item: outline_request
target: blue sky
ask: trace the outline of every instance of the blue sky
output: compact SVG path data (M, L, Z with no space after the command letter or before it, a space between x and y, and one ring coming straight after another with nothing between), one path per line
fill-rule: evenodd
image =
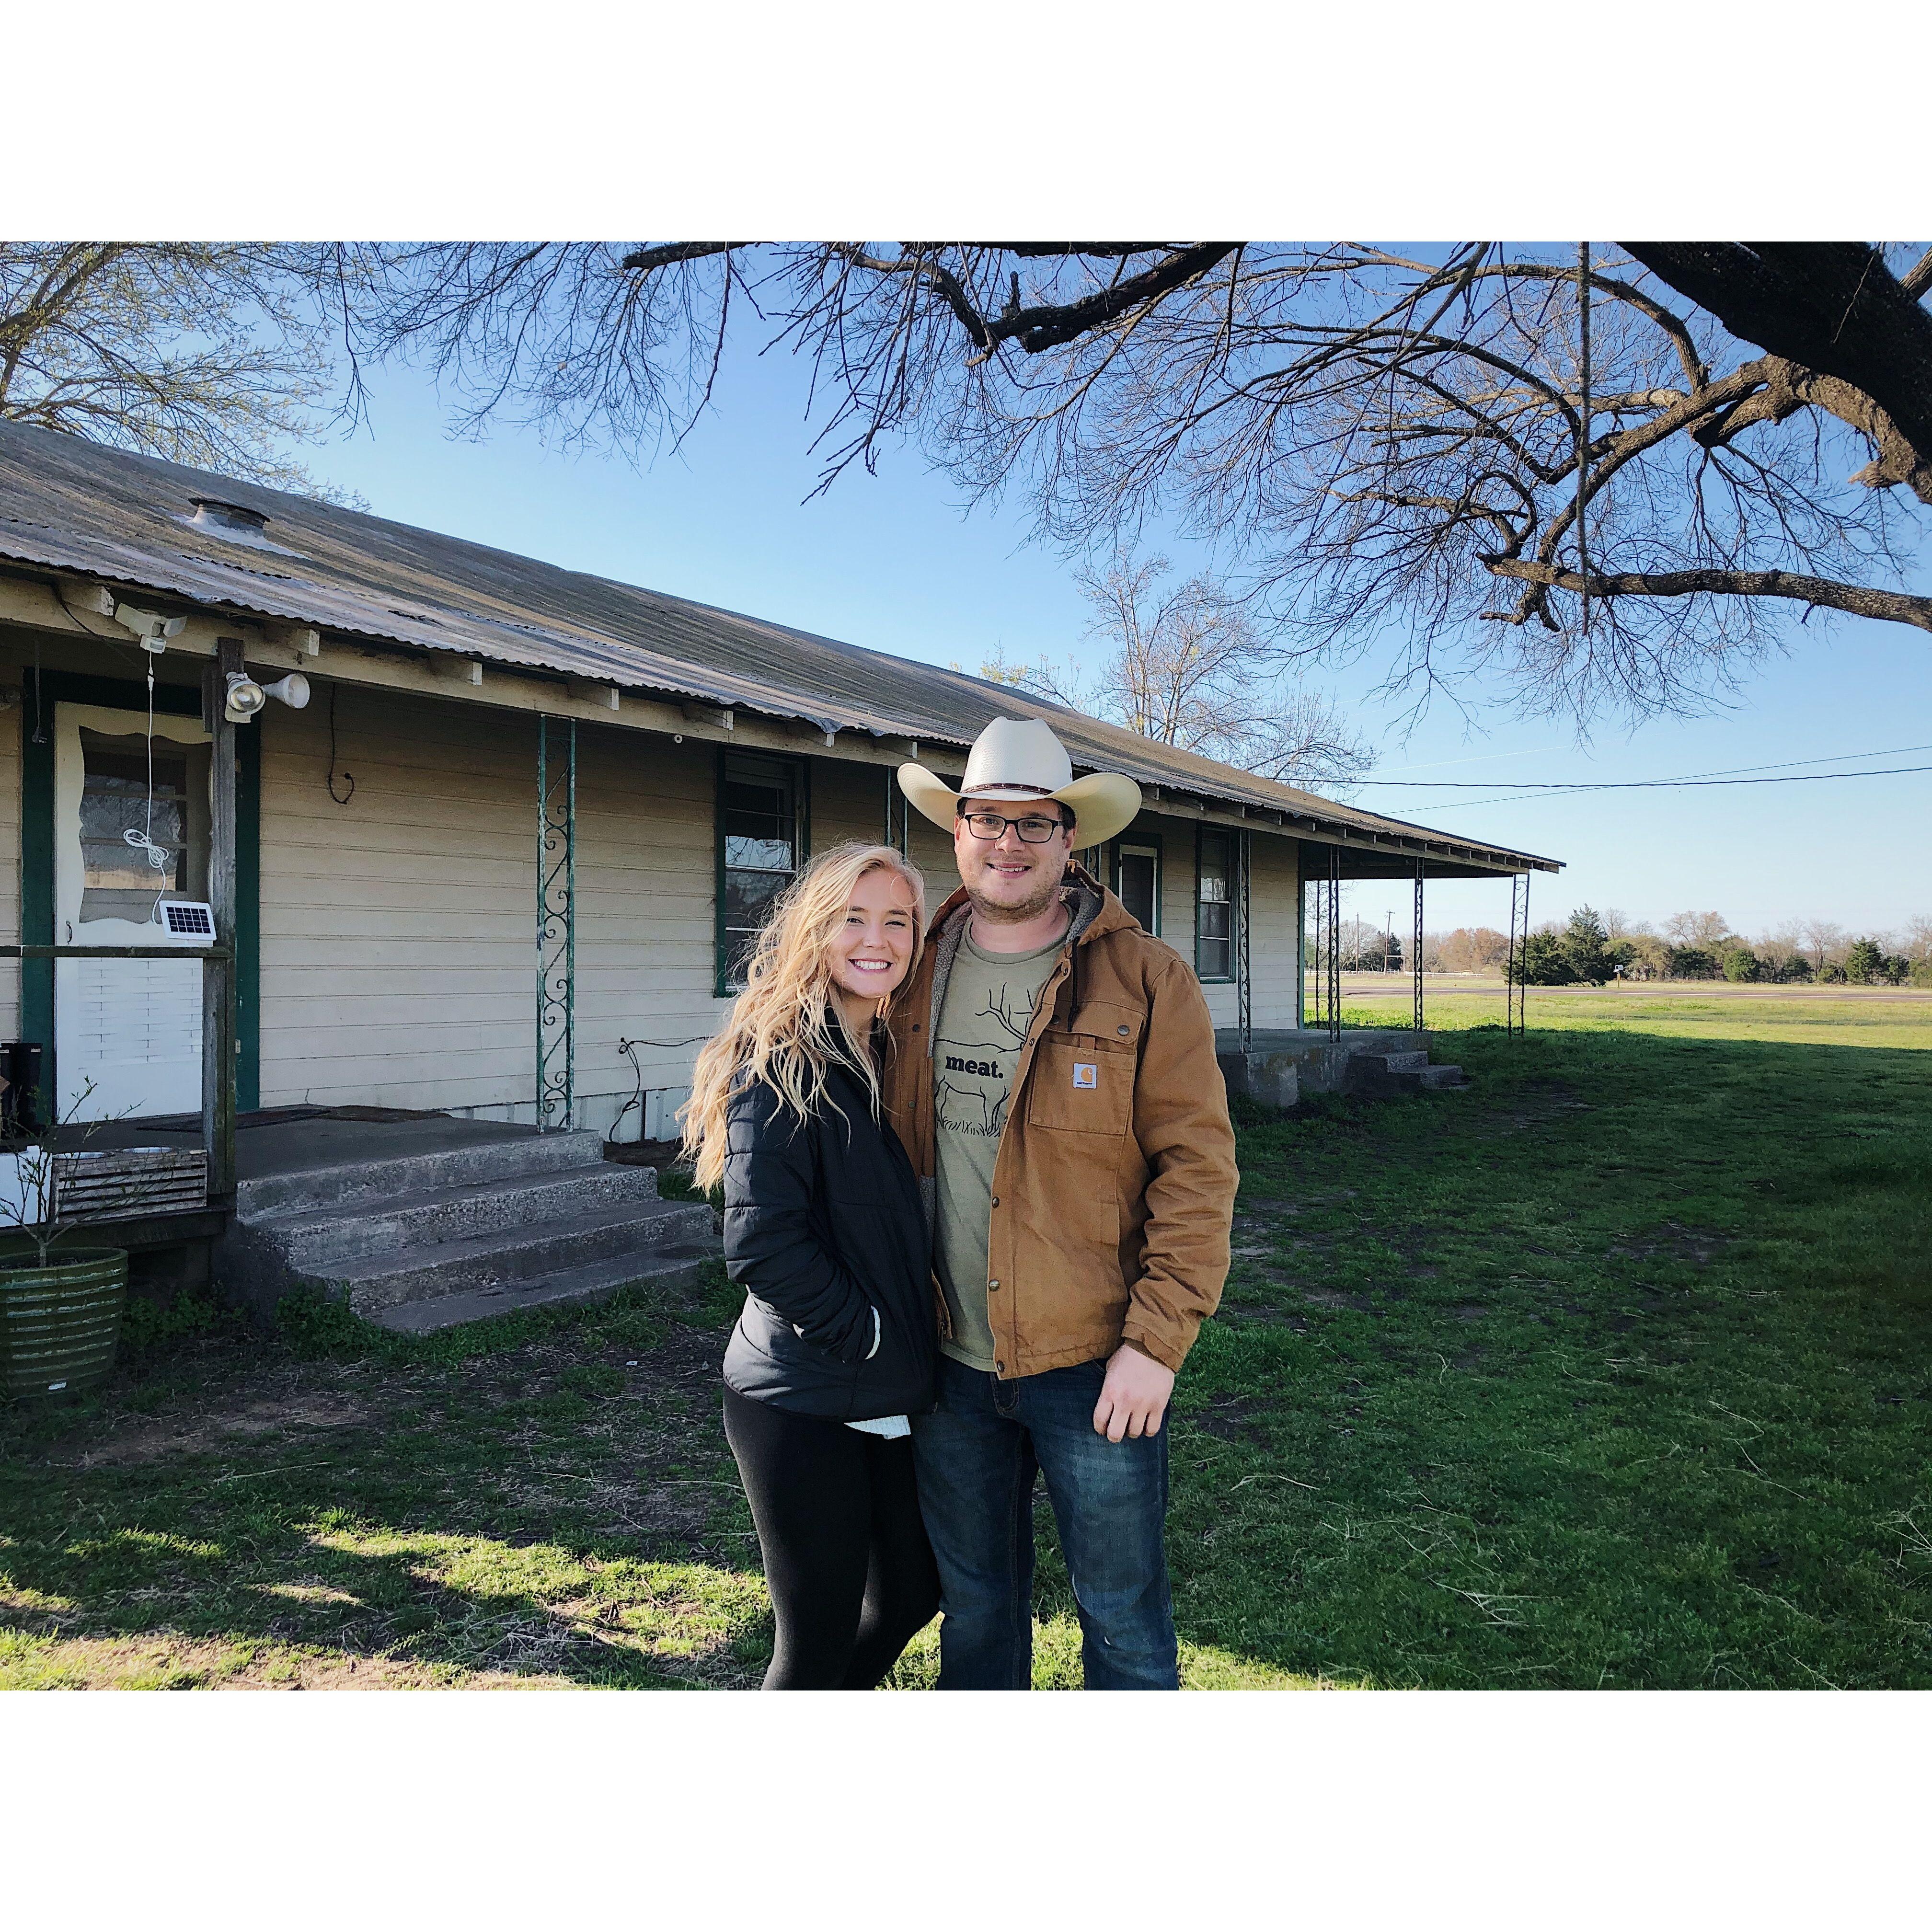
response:
M887 453L875 478L854 470L815 500L803 368L786 356L732 356L714 409L677 451L641 468L608 453L560 451L506 422L480 442L452 439L429 379L406 369L377 372L368 428L305 454L316 475L362 494L376 514L928 661L974 668L998 647L1014 662L1083 654L1087 612L1065 557L1031 542L1019 510L962 512L957 490L909 450ZM1456 793L1374 787L1358 796L1373 808L1566 860L1565 872L1536 885L1538 916L1586 902L1658 922L1679 909L1718 910L1748 935L1804 917L1828 917L1855 931L1888 930L1932 909L1932 773L1848 781L1461 803ZM1723 710L1698 718L1602 727L1581 747L1561 724L1490 710L1476 730L1443 706L1404 737L1396 708L1375 700L1376 658L1317 680L1340 694L1382 750L1377 778L1546 781L1657 778L1932 744L1932 640L1900 626L1815 621L1783 656L1773 656ZM1429 926L1506 921L1508 885L1446 883L1430 887ZM1379 923L1387 891L1364 887L1347 908ZM1866 762L1932 766L1932 750Z

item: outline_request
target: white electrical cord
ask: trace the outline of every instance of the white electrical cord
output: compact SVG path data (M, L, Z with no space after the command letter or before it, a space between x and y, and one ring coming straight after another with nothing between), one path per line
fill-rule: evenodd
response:
M147 790L146 829L124 828L122 836L128 845L145 852L149 866L155 870L166 873L170 862L169 854L152 839L152 810L154 800L153 758L153 728L154 677L152 657L149 656L147 668L147 715L146 732ZM149 922L154 922L167 887L164 884L149 915Z

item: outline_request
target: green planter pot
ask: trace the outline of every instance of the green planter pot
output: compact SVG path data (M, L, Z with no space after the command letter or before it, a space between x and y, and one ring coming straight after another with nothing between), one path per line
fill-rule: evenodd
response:
M73 1250L47 1266L16 1264L12 1258L0 1262L0 1387L8 1397L47 1396L86 1389L104 1380L113 1366L125 1306L128 1256L122 1250Z

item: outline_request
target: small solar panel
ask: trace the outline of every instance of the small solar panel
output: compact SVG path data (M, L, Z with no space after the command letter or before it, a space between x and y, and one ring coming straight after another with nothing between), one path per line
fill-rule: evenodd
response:
M163 901L157 909L163 934L168 941L189 945L213 944L215 935L211 906L204 902Z

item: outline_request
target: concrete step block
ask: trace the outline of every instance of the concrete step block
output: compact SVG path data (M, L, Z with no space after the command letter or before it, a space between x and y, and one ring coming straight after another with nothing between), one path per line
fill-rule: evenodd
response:
M265 1224L293 1267L306 1274L324 1273L330 1265L388 1251L538 1226L626 1204L646 1214L657 1205L656 1177L652 1170L602 1162L534 1176L521 1174L464 1186L398 1195L380 1203L354 1202L280 1213Z
M372 1323L396 1332L423 1334L525 1308L591 1304L603 1301L626 1288L649 1284L674 1288L694 1286L710 1252L688 1253L673 1249L656 1254L593 1264L525 1282L513 1282L385 1306L368 1315Z
M1421 1071L1421 1084L1425 1090L1452 1089L1471 1084L1460 1066L1430 1066Z
M260 1177L237 1185L237 1218L251 1227L269 1216L304 1212L334 1204L388 1202L399 1196L587 1166L602 1161L602 1137L594 1131L574 1130L459 1142L446 1149L387 1158L345 1162Z
M718 1251L708 1206L662 1206L647 1215L628 1205L568 1217L509 1234L500 1232L404 1249L330 1265L320 1272L318 1285L346 1298L357 1312L366 1316L403 1304L522 1284L596 1264L633 1262L641 1270L656 1256L700 1259Z

